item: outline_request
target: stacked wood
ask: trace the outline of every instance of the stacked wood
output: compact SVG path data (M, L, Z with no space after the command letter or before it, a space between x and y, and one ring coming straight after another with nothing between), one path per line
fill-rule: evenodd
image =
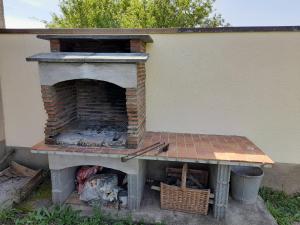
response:
M181 171L181 175L180 186L176 185L171 185L161 182L160 190L161 204L161 208L191 213L195 213L200 214L207 215L209 206L210 189L206 189L192 188L187 187L188 167L186 163L185 163ZM194 174L190 175L196 184L203 185L207 186L207 183L202 184L200 180L207 182L208 173L204 171L195 172L194 170ZM167 176L168 172L172 174L177 178L178 174L178 170L174 168L167 169ZM193 176L198 175L201 180L196 178Z

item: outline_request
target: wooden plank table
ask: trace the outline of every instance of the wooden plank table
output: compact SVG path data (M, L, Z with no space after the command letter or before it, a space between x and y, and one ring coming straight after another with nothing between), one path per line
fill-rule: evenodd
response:
M238 136L214 135L190 134L160 132L146 132L144 139L143 147L149 146L157 142L166 142L170 144L168 152L158 154L157 151L151 151L144 155L138 157L138 158L151 160L174 161L201 163L235 165L244 165L271 166L274 162L260 149L246 137ZM89 147L73 146L47 145L43 142L42 142L32 147L32 152L37 153L54 153L58 154L71 153L94 155L99 155L106 157L115 157L119 158L128 154L136 151L136 149L115 149L107 147Z
M142 148L153 144L157 142L164 142L169 143L169 151L160 153L155 150L149 152L144 155L138 157L136 159L186 162L211 164L210 169L211 188L215 195L214 204L214 217L221 219L225 217L226 210L228 202L231 166L235 165L246 166L260 166L271 167L274 162L259 148L246 137L238 136L212 135L194 134L159 132L146 132ZM130 153L137 151L137 149L116 149L105 147L89 147L71 146L47 145L42 142L32 147L32 152L37 153L54 154L69 155L67 154L120 158Z

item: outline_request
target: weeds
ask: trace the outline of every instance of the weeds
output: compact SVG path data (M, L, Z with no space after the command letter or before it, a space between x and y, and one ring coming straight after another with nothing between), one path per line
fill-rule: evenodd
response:
M19 213L19 211L15 209L5 209L1 211L0 212L0 225L3 225L6 224L4 225L8 224L6 225L14 224L14 221L17 216Z
M81 216L79 211L72 210L70 207L55 206L49 209L45 208L41 208L24 214L20 211L16 209L13 209L0 211L0 225L62 225L148 225L142 222L138 223L133 222L132 218L130 217L123 219L113 219L112 217L104 215L99 209L94 209L93 215L89 217ZM164 225L162 224L154 224L157 225Z
M292 196L287 195L283 192L277 191L275 191L269 188L260 188L260 195L264 200L268 209L273 216L275 218L279 225L292 225L297 222L300 222L300 194Z

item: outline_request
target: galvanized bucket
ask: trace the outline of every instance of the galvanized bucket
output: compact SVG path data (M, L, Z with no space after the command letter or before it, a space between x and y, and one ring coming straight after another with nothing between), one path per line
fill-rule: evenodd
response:
M260 185L263 177L264 173L262 169L258 167L238 166L234 166L236 167L232 167L231 176L231 194L233 198L234 199L245 204L252 204L256 202Z

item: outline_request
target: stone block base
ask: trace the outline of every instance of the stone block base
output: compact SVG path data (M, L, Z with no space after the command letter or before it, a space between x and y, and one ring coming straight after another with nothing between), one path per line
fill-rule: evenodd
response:
M69 196L75 189L75 176L76 170L78 166L89 165L97 165L121 171L127 174L128 178L128 208L131 210L139 209L143 193L145 181L145 170L146 168L144 160L133 159L125 163L121 162L120 158L111 158L98 156L94 156L85 154L82 155L70 154L63 155L49 154L49 166L51 171L52 187L52 195L53 203L58 204L62 204Z
M229 193L229 189L230 175L231 169L229 165L224 165L219 164L215 165L211 165L210 168L210 185L212 190L215 195L213 207L213 214L215 218L220 219L224 219L226 214L226 210L228 205Z

